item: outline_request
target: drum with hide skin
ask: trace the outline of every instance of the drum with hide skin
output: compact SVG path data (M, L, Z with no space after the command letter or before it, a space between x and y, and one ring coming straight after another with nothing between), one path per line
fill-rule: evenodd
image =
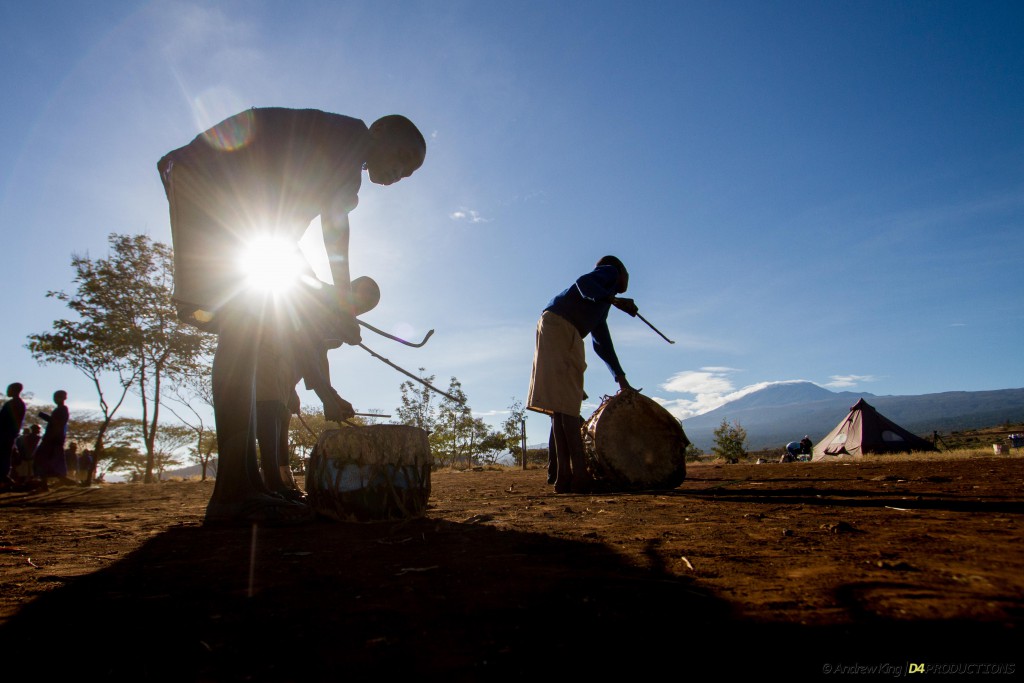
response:
M583 437L589 465L599 486L608 490L629 490L672 489L684 481L686 475L685 450L689 443L679 420L657 403L635 390L625 390L607 398L582 427Z
M429 497L432 460L426 431L407 425L371 425L324 431L313 450L306 475L306 490L310 505L320 514L341 521L371 522L413 518L424 515Z

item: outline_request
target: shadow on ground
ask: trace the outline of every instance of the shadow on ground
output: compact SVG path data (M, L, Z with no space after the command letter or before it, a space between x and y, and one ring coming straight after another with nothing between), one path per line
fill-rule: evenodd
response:
M206 528L191 524L170 528L109 568L74 579L23 608L0 632L8 650L52 680L63 674L110 680L239 681L340 680L354 676L415 676L435 680L508 680L569 674L605 680L668 671L674 677L696 674L781 673L802 678L821 675L824 666L856 662L959 661L968 656L994 661L1008 653L1013 629L959 622L912 622L867 621L851 626L805 628L797 624L766 624L737 619L729 604L691 581L668 574L657 561L646 567L631 566L605 545L506 530L478 524L422 519L400 524L349 525L324 523L294 528ZM957 649L958 639L974 644L971 651Z

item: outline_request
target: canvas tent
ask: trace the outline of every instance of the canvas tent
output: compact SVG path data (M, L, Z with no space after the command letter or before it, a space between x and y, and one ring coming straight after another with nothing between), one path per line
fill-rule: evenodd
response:
M839 457L859 457L864 454L921 451L933 451L937 448L930 442L909 432L882 415L861 398L850 410L849 414L822 440L814 446L812 461L819 461L830 456Z

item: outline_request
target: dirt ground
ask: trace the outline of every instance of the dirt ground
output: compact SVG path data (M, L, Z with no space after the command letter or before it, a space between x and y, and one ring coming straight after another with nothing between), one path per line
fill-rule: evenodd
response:
M501 680L571 675L604 680L659 674L677 678L749 674L800 680L841 675L892 677L909 672L947 679L999 673L1002 680L1020 677L1024 610L1024 456L994 456L969 459L690 466L686 483L672 491L555 496L540 470L435 472L427 517L399 523L352 524L324 521L299 527L215 528L201 526L211 483L117 484L0 495L0 629L8 673L21 667L50 681L63 672L104 680L242 681L339 680L355 675L409 675L432 680Z

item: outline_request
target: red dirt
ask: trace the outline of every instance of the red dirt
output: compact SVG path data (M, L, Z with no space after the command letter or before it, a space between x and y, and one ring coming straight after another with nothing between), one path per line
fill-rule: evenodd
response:
M555 496L540 470L435 472L427 517L399 523L351 524L324 521L300 527L207 528L201 522L212 485L192 482L56 489L44 494L1 494L3 529L0 535L0 637L6 645L8 671L22 666L51 680L61 673L115 680L336 680L357 674L409 674L447 680L496 680L570 673L606 679L664 672L683 678L694 673L780 675L799 681L844 667L876 666L891 679L894 668L989 666L1020 673L1019 654L1024 608L1024 457L997 456L957 460L890 459L849 463L690 466L686 483L669 492Z

